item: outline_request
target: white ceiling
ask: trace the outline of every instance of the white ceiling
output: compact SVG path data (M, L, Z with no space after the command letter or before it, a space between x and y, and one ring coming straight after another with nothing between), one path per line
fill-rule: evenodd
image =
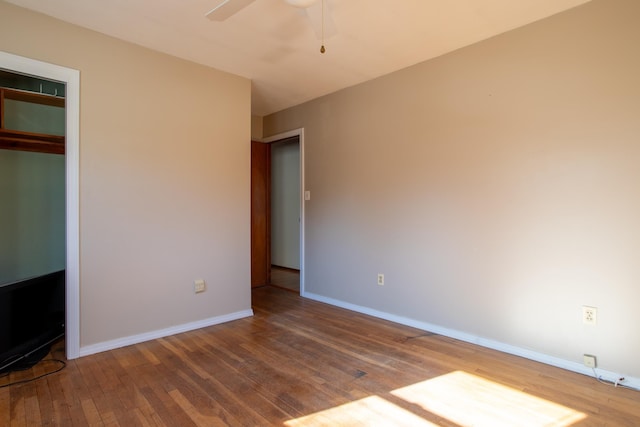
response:
M326 54L319 53L320 43L308 17L282 0L258 0L223 22L210 21L204 15L223 0L6 0L11 3L162 52L252 79L252 114L263 116L335 91L415 64L584 3L588 0L324 0L335 24L336 33L325 40Z

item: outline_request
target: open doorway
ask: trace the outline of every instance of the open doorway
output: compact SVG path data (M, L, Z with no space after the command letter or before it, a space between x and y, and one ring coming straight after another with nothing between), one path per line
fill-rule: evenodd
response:
M29 368L45 357L54 343L63 344L65 317L65 160L64 156L65 118L65 84L58 82L0 69L0 203L3 207L0 211L0 286L0 373Z
M299 137L295 136L270 143L271 153L271 195L270 199L271 215L271 266L271 285L300 293L300 205L301 194L300 179L300 150Z
M65 291L65 169L64 146L65 124L65 86L61 83L0 69L0 207L0 277L0 372L25 369L35 364L47 354L52 343L63 340L65 319L64 297Z
M304 205L302 196L304 185L304 133L302 128L271 137L259 142L252 142L252 268L252 287L272 285L281 287L304 295Z
M64 231L65 249L64 260L66 273L64 278L65 296L65 351L68 359L74 359L80 356L79 315L79 188L78 182L79 178L79 87L80 83L78 71L64 67L26 58L0 51L0 70L60 83L65 86L65 99L64 124L65 132L64 153Z

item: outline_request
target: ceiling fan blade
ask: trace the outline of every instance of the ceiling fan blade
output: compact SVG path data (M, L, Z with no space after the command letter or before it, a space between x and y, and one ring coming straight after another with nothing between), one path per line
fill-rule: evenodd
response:
M215 21L224 21L244 8L256 0L223 0L216 6L204 15L209 19Z
M318 39L322 39L323 25L324 27L324 39L329 38L337 34L337 29L330 9L327 1L324 1L324 23L323 20L323 9L322 1L316 3L305 9L306 14L311 23L311 25Z
M285 0L285 2L292 6L305 9L309 7L318 1L319 0Z

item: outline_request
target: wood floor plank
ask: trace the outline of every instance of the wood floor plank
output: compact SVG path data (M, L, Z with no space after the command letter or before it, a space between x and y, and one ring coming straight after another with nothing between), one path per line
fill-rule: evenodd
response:
M547 425L583 427L594 426L640 426L640 392L603 385L592 378L423 331L319 303L278 288L266 287L252 290L255 316L69 361L65 370L33 382L0 388L0 426L202 426L401 425L414 425L460 427L466 425L540 425L541 419ZM31 369L0 378L0 384L50 372L55 366L42 363ZM57 343L51 353L60 358L64 343Z
M83 409L86 419L89 425L103 425L102 419L97 408L94 403L93 399L88 398L81 401L81 405Z
M26 426L26 416L25 399L24 394L21 390L16 393L16 396L11 405L10 412L11 413L10 424L13 426L19 427Z
M38 398L37 394L32 394L25 399L25 416L26 425L41 425L43 424L40 411Z
M231 424L225 416L219 417L210 413L209 414L203 413L201 406L197 407L187 398L177 390L172 390L169 394L174 400L192 420L196 425L205 426L212 426L212 427L229 425Z
M275 266L272 265L270 277L271 277L271 285L295 292L299 294L300 290L300 271L293 269Z
M154 427L165 426L161 421L155 414L151 413L145 413L142 409L136 408L133 412L139 424L143 427Z
M0 426L6 426L10 425L11 409L11 394L9 388L5 387L6 388L0 388Z

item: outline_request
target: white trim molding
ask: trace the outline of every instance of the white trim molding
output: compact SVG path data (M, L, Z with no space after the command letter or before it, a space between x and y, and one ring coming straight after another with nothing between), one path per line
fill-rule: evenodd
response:
M312 293L303 293L303 297L352 311L430 332L440 335L481 346L560 368L589 376L595 379L593 370L580 363L570 361L497 341L480 337L452 329L372 309ZM622 376L614 372L598 369L597 374L603 380L613 383ZM619 384L640 391L640 378L624 376L625 380Z
M203 328L253 316L253 311L249 309L198 321L188 323L167 328L103 342L84 346L80 350L80 356L85 356L119 348L173 335Z
M0 51L0 68L5 70L61 82L66 84L65 108L66 116L65 149L66 177L66 306L65 339L66 355L69 360L79 357L80 339L80 289L79 216L79 162L80 134L79 130L80 122L80 71Z

